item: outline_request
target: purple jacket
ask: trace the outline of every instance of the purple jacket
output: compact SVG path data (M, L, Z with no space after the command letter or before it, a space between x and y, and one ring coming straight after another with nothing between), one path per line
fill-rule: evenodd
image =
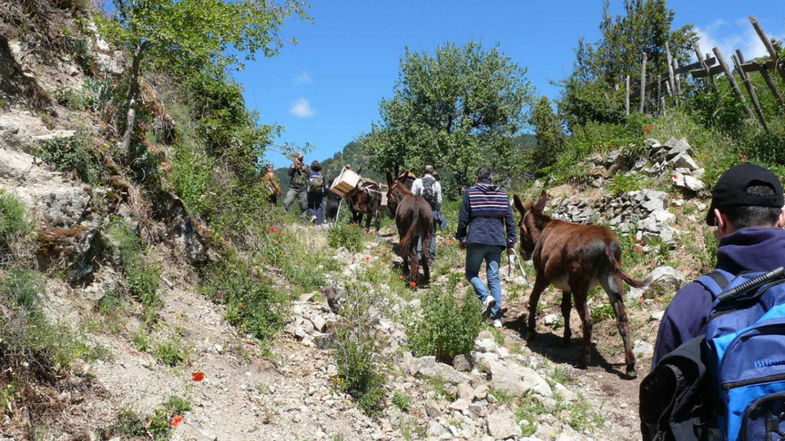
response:
M717 255L717 268L736 274L746 271L769 271L781 266L785 267L785 230L776 228L744 228L720 239ZM656 366L660 359L684 342L704 333L713 302L712 295L704 286L696 281L685 286L677 292L664 314L659 328L651 366Z

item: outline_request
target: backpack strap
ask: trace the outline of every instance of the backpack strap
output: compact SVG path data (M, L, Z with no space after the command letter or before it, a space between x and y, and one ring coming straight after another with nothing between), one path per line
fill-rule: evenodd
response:
M735 276L728 272L720 269L716 269L710 273L700 276L696 281L702 285L711 293L713 300L715 299L723 292L730 282Z

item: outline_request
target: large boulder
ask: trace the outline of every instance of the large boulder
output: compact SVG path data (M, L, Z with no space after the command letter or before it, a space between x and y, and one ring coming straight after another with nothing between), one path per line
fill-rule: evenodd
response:
M514 362L500 361L497 359L493 358L488 360L484 365L490 374L491 378L491 386L496 389L501 390L515 397L520 397L530 393L534 393L549 398L553 395L552 389L545 379L534 370L528 367L522 366Z
M468 382L469 380L468 376L459 372L452 367L443 363L437 362L434 356L426 356L412 359L409 363L409 370L411 375L422 376L434 378L439 378L452 384L457 385Z
M513 437L518 437L522 435L522 430L516 421L515 416L512 412L506 409L503 409L495 412L491 412L486 419L488 432L495 440L501 440Z

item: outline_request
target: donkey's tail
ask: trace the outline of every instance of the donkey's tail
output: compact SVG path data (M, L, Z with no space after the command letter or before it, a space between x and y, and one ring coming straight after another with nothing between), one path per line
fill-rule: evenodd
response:
M415 235L417 227L418 219L415 217L412 221L407 231L404 236L400 239L399 244L401 250L405 250L409 245L412 239Z
M644 280L640 280L634 279L623 271L621 267L621 251L618 242L611 242L606 245L606 253L611 265L612 271L620 276L620 278L632 287L637 288L643 288L651 283L651 277L649 277Z

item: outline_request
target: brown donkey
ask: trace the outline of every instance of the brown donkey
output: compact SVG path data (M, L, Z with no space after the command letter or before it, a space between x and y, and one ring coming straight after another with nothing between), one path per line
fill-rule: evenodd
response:
M422 237L422 261L424 278L426 282L430 280L430 244L433 239L433 228L434 222L432 210L428 202L421 196L412 194L407 186L405 177L401 177L393 182L391 175L387 172L387 180L389 185L388 198L388 204L396 206L395 213L395 220L399 235L399 242L400 254L403 259L404 273L408 275L410 280L416 287L419 283L419 264L416 250L418 238Z
M563 291L561 309L565 324L564 339L567 344L571 336L570 324L571 294L582 324L583 336L583 353L578 363L579 367L585 368L591 361L591 315L587 303L587 292L599 283L608 295L616 316L618 329L623 341L625 352L626 371L629 376L635 377L635 361L630 344L631 338L623 301L624 287L622 281L638 288L646 285L649 281L636 281L621 270L621 249L616 235L606 227L597 225L580 225L552 219L543 213L548 195L543 191L536 203L524 205L516 194L514 198L514 205L521 215L519 223L522 258L526 260L532 258L537 276L530 296L527 328L529 340L536 335L535 327L536 309L541 294L548 285L552 284Z

